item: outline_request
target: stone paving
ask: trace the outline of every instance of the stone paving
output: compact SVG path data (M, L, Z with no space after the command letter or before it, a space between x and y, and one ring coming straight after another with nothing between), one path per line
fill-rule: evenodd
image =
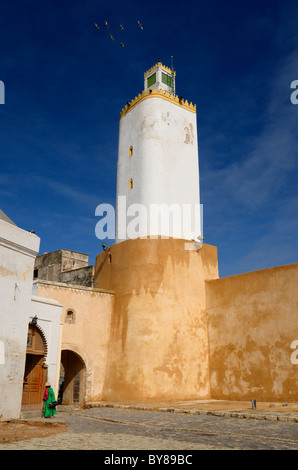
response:
M238 402L237 407L222 403L206 403L205 409L203 403L191 402L185 402L169 406L165 404L141 405L101 403L86 409L71 407L58 407L58 413L55 420L66 423L68 431L64 433L42 438L38 438L1 445L1 450L150 450L172 451L219 450L298 450L298 440L297 411L293 411L249 410L247 401L244 408Z
M280 403L258 402L256 408L252 410L252 403L247 401L237 402L221 400L197 400L195 401L186 401L171 403L126 403L108 402L86 403L85 408L91 408L98 407L105 408L128 409L152 411L198 414L204 415L205 414L219 416L254 419L279 420L281 421L298 422L298 403Z

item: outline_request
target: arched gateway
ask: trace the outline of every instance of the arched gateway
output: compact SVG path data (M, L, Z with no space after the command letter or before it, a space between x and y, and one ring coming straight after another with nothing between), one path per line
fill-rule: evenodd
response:
M61 357L60 382L61 391L60 400L63 405L81 404L84 402L86 391L85 381L86 371L86 366L84 361L80 354L72 348L65 349L62 346Z

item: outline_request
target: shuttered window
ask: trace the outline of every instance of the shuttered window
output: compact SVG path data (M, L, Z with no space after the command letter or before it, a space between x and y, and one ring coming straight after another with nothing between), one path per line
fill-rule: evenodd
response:
M164 73L162 73L162 82L168 86L171 87L171 76L168 75Z
M152 74L149 78L148 76L147 83L148 88L149 88L156 83L156 73Z

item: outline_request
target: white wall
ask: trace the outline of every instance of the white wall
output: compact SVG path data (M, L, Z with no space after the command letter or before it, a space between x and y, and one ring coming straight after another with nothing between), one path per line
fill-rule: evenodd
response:
M200 205L199 190L199 172L196 113L162 97L153 95L141 101L122 117L120 121L117 179L117 203L119 196L126 196L126 205L137 204L146 205L148 214L150 204L165 204L169 207L173 204L178 204L182 210L182 204ZM155 235L165 235L189 239L190 235L183 230L180 235L173 229L174 233L158 231ZM116 227L116 242L129 238L120 235ZM119 203L117 209L117 226L121 216ZM129 178L133 178L133 190L129 189ZM128 156L130 146L133 146L133 156ZM146 235L145 229L141 235Z
M0 418L4 419L19 418L21 403L27 340L27 335L31 301L33 271L35 258L39 250L40 239L35 235L3 220L0 220L0 347L1 351L0 358Z

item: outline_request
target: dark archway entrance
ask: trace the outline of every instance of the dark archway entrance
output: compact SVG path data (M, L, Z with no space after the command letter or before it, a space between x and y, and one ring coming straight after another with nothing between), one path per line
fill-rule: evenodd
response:
M31 411L42 410L43 400L42 402L44 383L46 378L45 375L45 360L47 352L47 345L43 333L37 325L30 323L28 329L26 356L25 370L23 382L22 407L21 406L22 411Z
M65 405L83 404L85 396L85 377L86 369L85 364L82 358L76 353L70 350L62 350L61 357L61 368L60 383L62 383L63 393L60 397L61 403Z

